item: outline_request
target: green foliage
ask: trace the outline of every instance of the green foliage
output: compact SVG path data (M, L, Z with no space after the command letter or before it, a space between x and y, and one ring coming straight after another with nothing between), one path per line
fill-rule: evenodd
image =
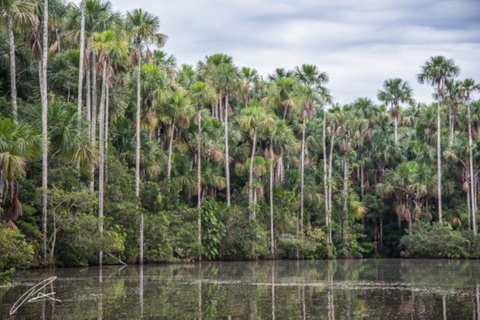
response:
M470 242L467 238L463 236L461 232L453 229L448 223L426 223L418 222L413 226L412 231L403 236L400 243L402 257L415 257L438 258L468 258L470 255L468 248L470 247Z
M0 223L0 283L6 280L11 272L11 270L28 267L32 265L34 258L34 247L26 241L25 237L17 227L9 228Z
M225 204L216 202L212 199L209 199L203 203L202 210L202 240L203 254L207 259L212 260L218 258L219 254L218 249L222 239L226 232L225 226L220 219L225 215L228 210Z

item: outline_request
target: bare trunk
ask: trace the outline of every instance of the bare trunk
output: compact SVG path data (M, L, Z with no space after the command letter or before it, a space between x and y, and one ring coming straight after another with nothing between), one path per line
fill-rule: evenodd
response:
M88 128L87 133L88 131L88 138L90 141L91 137L91 76L90 67L88 64L86 67L86 113ZM88 63L91 60L87 60L87 65ZM87 49L87 55L89 54Z
M398 143L398 116L395 116L394 119L394 137L395 145L399 144Z
M92 102L91 119L91 131L90 140L93 148L96 148L96 137L97 115L97 83L96 60L96 55L92 52L91 66L92 70L92 99L91 104ZM94 193L95 171L95 167L92 163L90 173L91 177L90 184L90 191Z
M172 163L173 144L173 140L175 132L175 118L174 120L173 118L172 123L170 130L171 130L170 135L169 148L168 157L167 174L167 178L169 181L171 177Z
M202 248L202 201L201 192L202 188L201 171L201 165L202 135L201 110L201 106L198 112L198 135L197 158L197 197L198 219L198 242L201 250ZM200 251L199 256L199 261L203 260L202 259L202 255Z
M275 244L274 237L274 217L273 196L273 180L274 176L273 173L273 163L274 159L270 159L270 168L269 166L270 174L269 184L270 190L269 194L270 208L270 223L271 243L271 249L272 259L274 259L275 255L274 242ZM270 143L272 144L272 140Z
M47 236L48 192L48 113L47 80L48 45L48 0L44 0L44 15L43 36L42 69L41 93L42 117L42 221L43 243L43 261L46 262L47 252Z
M334 141L335 135L334 137L333 127L331 135L332 133L330 144L331 142L330 148L329 157L328 184L328 215L330 224L329 235L328 235L332 244L333 241L331 224L332 220L332 188L333 180L332 182L333 164L333 151Z
M99 223L99 229L100 237L104 236L103 235L103 227L104 205L104 172L105 156L104 127L104 123L106 92L106 63L104 60L103 65L102 76L102 80L101 99L99 109L99 167L98 190L98 201ZM103 264L103 252L101 249L99 252L99 265L102 266Z
M256 145L257 135L257 128L255 127L254 131L254 135L252 145L251 156L250 160L249 173L249 219L250 223L254 218L255 214L255 210L252 208L253 202L253 177L254 161Z
M81 14L81 18L80 41L80 51L79 64L78 87L77 111L78 122L80 127L80 123L82 112L82 103L83 87L84 65L85 43L85 12L86 0L82 0L80 4Z
M342 191L343 197L343 212L341 222L342 243L345 239L345 236L346 232L345 228L345 223L348 217L348 183L349 159L348 155L346 155L344 163L344 170L343 193Z
M322 128L323 151L323 174L324 190L325 216L325 220L327 232L327 243L331 245L331 240L329 231L330 229L330 224L328 212L329 212L328 193L327 170L327 163L326 130L326 110L324 110L324 116Z
M440 103L440 99L439 99L437 107L437 190L438 204L438 208L439 222L442 222L442 178L441 157L441 118L440 109L441 105ZM439 92L441 92L440 89L439 87Z
M225 101L225 127L224 125L225 131L225 168L226 174L225 172L226 178L226 194L227 206L229 207L231 206L230 189L230 184L229 151L229 144L228 123L228 89L226 90Z
M305 153L305 120L303 120L302 129L302 144L301 148L300 169L300 235L303 239L304 233L304 175Z
M108 154L109 134L109 85L107 80L106 88L106 92L105 113L105 181L109 180L108 179L108 174L107 176L108 170Z
M11 86L10 89L12 108L12 113L14 124L18 123L17 97L16 78L16 66L15 47L13 19L10 13L7 18L8 20L7 26L8 30L9 43L10 55L10 82Z
M468 125L469 153L469 161L470 183L470 197L472 203L470 207L472 212L471 217L472 215L472 229L475 235L477 234L476 218L476 214L475 187L475 174L473 164L473 143L472 139L471 120L471 112L470 103L467 102L468 121Z
M137 96L136 107L136 161L135 184L135 196L139 202L140 184L140 137L141 131L140 133L141 99L141 84L140 80L141 62L141 52L140 48L137 48L139 51L138 63L136 73ZM143 263L144 241L143 235L144 231L143 218L143 213L140 213L140 222L139 233L140 231L139 240L139 262L142 266ZM138 209L138 202L137 204L137 211Z

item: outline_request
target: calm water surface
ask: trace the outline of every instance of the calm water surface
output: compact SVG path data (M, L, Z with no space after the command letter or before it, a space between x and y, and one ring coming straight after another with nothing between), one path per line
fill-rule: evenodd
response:
M415 319L480 319L480 261L416 260L340 260L333 261L222 262L216 263L160 265L147 265L143 267L112 267L80 269L36 270L16 273L13 286L0 287L0 319L9 319L9 309L21 295L41 280L55 275L58 279L47 287L45 293L53 291L60 302L45 301L25 302L11 318L26 319L191 319Z

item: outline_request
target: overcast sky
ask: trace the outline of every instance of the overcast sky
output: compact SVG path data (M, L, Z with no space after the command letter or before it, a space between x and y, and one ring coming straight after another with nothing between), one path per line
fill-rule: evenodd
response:
M414 89L415 98L420 101L431 101L432 88L417 83L415 75L419 72L419 67L432 55L442 55L454 59L461 69L460 78L472 77L480 82L480 0L361 0L232 0L228 1L212 0L111 0L115 8L123 12L140 7L160 17L161 31L170 37L164 50L175 55L179 64L184 63L194 64L207 55L220 52L232 55L237 66L251 66L264 75L271 74L276 67L292 68L303 63L315 64L330 75L329 86L337 102L348 103L359 97L368 97L376 100L376 93L386 78L399 77L409 81Z

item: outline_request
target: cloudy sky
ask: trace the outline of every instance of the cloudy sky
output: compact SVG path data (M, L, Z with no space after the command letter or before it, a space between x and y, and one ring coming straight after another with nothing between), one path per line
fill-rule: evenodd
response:
M237 66L250 66L257 69L262 75L266 75L278 67L290 68L305 63L315 64L330 75L329 87L338 102L347 103L358 97L369 97L375 99L376 93L386 78L399 77L409 81L414 88L416 100L431 101L431 88L417 83L415 76L423 62L433 55L442 55L454 59L461 68L461 78L472 77L480 82L480 0L265 0L232 0L228 1L212 0L111 0L115 8L122 11L140 7L159 16L161 21L161 31L170 37L164 50L175 55L180 63L194 64L207 55L220 52L232 55Z

